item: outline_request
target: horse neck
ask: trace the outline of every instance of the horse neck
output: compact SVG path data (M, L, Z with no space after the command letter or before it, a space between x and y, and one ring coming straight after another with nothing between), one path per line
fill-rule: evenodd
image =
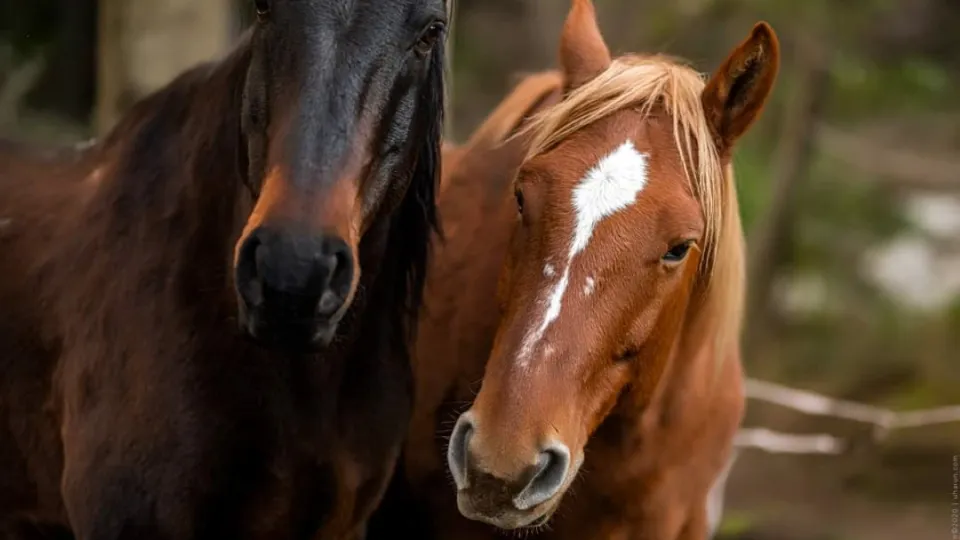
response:
M140 300L160 310L176 309L160 299L181 300L187 290L196 295L191 304L198 306L219 306L234 301L229 291L228 267L233 243L240 230L243 207L249 205L241 177L243 155L239 121L241 95L249 54L245 40L229 57L217 63L198 66L135 105L99 146L91 150L100 158L95 166L101 177L95 192L70 221L65 222L59 245L47 265L51 294L65 312L60 316L67 321L92 307L86 296L103 295L97 304L116 310Z

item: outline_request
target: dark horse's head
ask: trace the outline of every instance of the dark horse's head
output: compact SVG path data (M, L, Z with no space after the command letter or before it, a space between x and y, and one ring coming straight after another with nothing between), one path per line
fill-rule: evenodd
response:
M443 106L443 42L446 20L445 0L254 0L258 18L251 37L251 58L244 89L242 126L248 186L257 200L235 248L234 264L241 330L269 346L309 350L328 345L355 296L361 272L358 255L361 240L370 228L385 219L409 233L406 257L424 259L431 227L435 224L434 201ZM398 279L401 294L413 297L421 294L422 273L400 268L411 274Z

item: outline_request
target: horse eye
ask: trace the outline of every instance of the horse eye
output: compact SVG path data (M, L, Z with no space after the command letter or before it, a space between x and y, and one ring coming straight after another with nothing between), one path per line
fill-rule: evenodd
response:
M266 17L270 11L270 0L255 0L254 2L257 16L262 19Z
M438 21L435 21L428 26L421 35L418 40L415 47L417 53L423 56L427 55L433 50L434 46L443 33L445 27L443 23Z
M524 207L524 196L522 190L516 188L514 193L518 210L518 213L522 214Z
M686 241L672 247L662 258L663 261L669 263L677 263L683 261L688 253L693 243L692 241Z

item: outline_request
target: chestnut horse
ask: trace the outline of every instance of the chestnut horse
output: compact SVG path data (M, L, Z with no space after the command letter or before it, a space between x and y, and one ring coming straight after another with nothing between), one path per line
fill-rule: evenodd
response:
M17 538L140 539L356 539L385 489L405 435L413 398L409 357L433 230L442 120L445 0L255 0L258 20L225 59L194 68L135 105L104 140L86 149L47 151L0 143L0 448L0 536Z
M415 365L417 398L403 462L371 529L373 539L388 538L387 529L419 538L460 539L498 538L497 529L519 529L551 539L702 540L709 533L707 497L725 468L744 405L738 337L745 289L743 239L731 162L734 145L759 115L773 87L779 64L779 44L770 26L760 22L707 82L688 66L665 56L628 56L612 59L599 31L590 0L575 0L562 34L560 72L537 75L524 80L461 150L454 168L446 168L440 205L447 239L431 265ZM481 377L479 393L451 430L449 420L469 402Z

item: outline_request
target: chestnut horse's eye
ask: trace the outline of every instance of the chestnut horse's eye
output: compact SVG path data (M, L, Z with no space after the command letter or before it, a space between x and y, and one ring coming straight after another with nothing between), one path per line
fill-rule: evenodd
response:
M262 19L268 16L270 12L270 0L254 0L255 8L258 19Z
M445 29L445 25L439 21L435 21L428 26L421 34L415 46L415 50L420 56L425 56L432 51L436 43L442 35Z
M514 193L518 211L519 215L523 213L524 205L524 198L522 190L516 188Z
M662 260L667 263L678 263L683 261L687 255L693 243L692 241L687 241L673 246L662 258Z

